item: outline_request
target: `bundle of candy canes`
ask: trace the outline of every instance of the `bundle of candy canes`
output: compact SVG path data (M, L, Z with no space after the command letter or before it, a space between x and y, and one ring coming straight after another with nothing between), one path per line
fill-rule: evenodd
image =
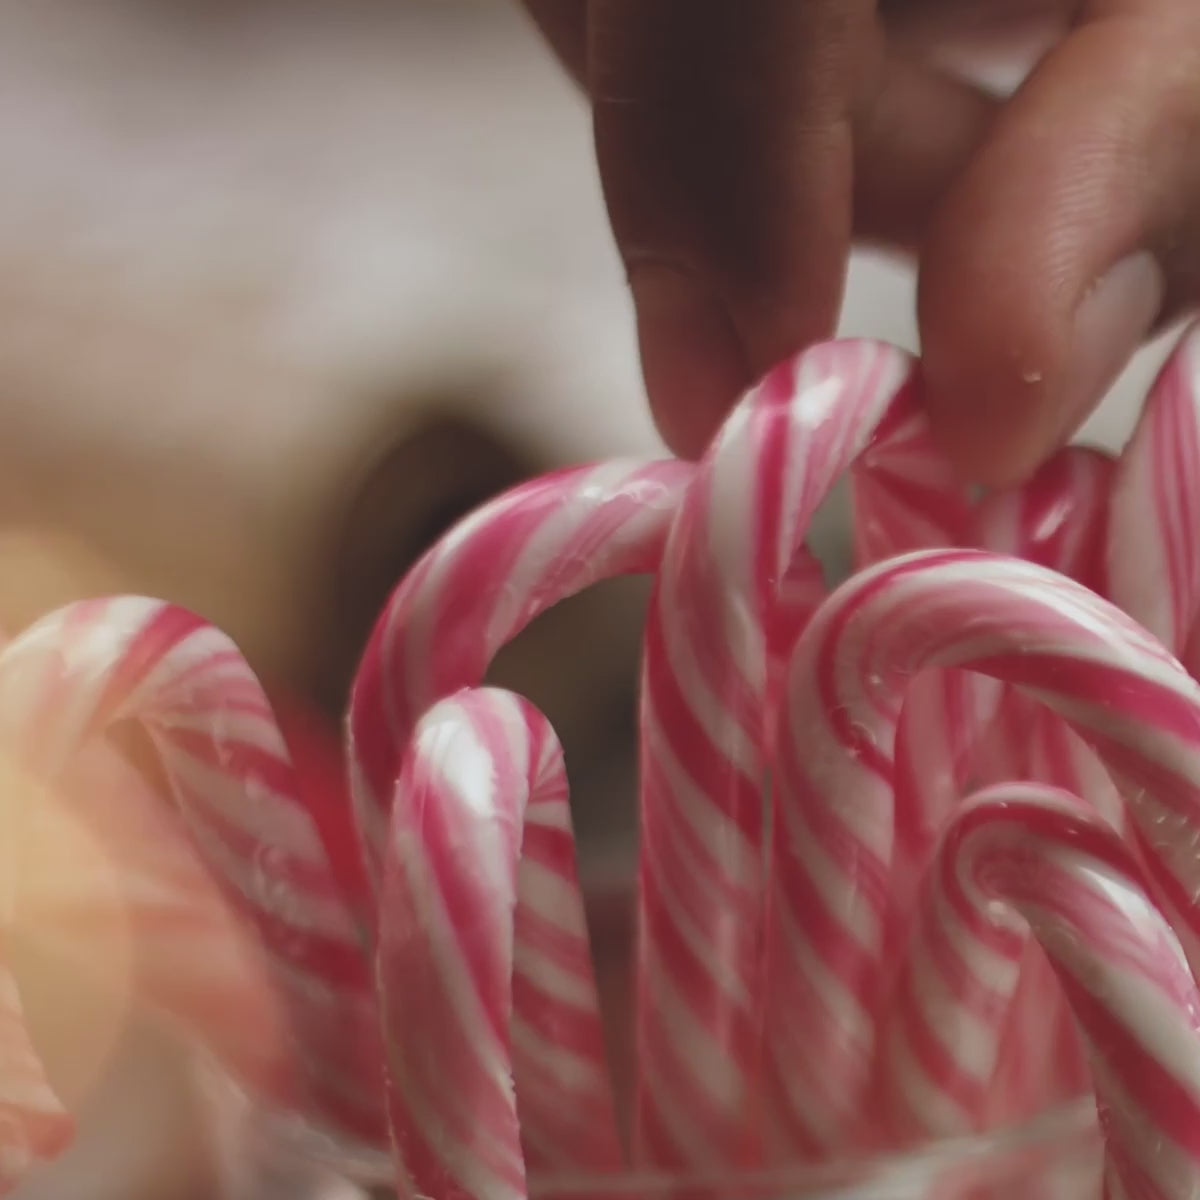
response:
M261 687L231 642L195 615L129 596L69 606L34 624L0 653L0 746L18 770L50 784L72 770L86 744L132 722L153 746L178 829L262 950L279 1014L271 1037L251 1034L206 947L151 983L149 999L189 1030L262 1112L315 1134L323 1153L409 1197L517 1200L550 1176L602 1181L633 1168L688 1180L868 1156L1012 1124L1090 1090L1100 1119L1107 1193L1132 1198L1200 1195L1200 683L1200 332L1186 335L1152 390L1134 435L1120 457L1068 448L1021 488L975 500L958 484L927 438L915 362L890 346L853 340L819 346L782 365L740 401L702 462L616 462L559 472L516 488L465 519L425 555L392 596L361 662L348 717L346 790L301 739L285 737ZM549 606L611 575L653 575L644 646L633 1022L637 1049L630 1102L614 1092L576 864L562 754L547 720L526 700L483 684L492 656ZM0 977L0 1171L8 1184L70 1141L70 1122L26 1032L18 977ZM815 513L843 474L851 484L856 572L831 592L805 539ZM188 887L166 871L136 899L148 934L166 937L189 913ZM7 911L22 904L20 864L8 856ZM29 817L8 803L10 829Z

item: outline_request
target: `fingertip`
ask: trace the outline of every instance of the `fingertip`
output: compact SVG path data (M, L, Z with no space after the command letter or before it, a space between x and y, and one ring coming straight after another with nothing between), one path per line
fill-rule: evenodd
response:
M926 405L934 438L965 479L991 486L1010 486L1036 467L1058 436L1051 399L1067 333L1065 320L1052 308L1029 299L1018 261L958 247L953 236L942 249L931 246L923 260L918 295L918 318L921 336L921 369Z
M1158 159L1153 132L1161 121L1163 99L1141 53L1131 55L1123 29L1103 23L1082 28L1048 56L998 118L985 143L947 195L931 225L923 248L918 303L927 403L934 435L966 477L993 486L1018 482L1076 431L1154 326L1163 300L1163 273L1150 251L1161 223L1158 195L1169 190L1170 164Z
M966 479L992 486L1009 486L1028 476L1075 433L1152 330L1162 308L1165 286L1163 273L1154 254L1142 249L1123 256L1071 300L1050 288L1039 294L1036 282L1015 280L1009 294L987 294L972 286L969 265L961 261L930 271L920 314L924 343L922 370L933 435ZM1003 281L1006 272L993 262L993 275Z
M727 412L751 380L745 355L729 316L717 295L694 280L687 272L664 263L636 265L629 274L635 305L644 379L654 420L667 445L682 458L700 458Z

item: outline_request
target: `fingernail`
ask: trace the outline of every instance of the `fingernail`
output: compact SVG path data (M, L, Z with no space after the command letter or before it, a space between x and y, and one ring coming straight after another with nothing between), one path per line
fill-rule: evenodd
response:
M1161 309L1165 285L1161 268L1152 253L1141 251L1122 259L1091 287L1076 310L1070 365L1062 393L1061 410L1064 436L1069 436L1098 403L1149 333Z
M643 373L652 412L663 439L678 454L691 458L702 454L724 416L750 380L743 349L720 297L682 269L656 262L632 266L629 279L636 309Z

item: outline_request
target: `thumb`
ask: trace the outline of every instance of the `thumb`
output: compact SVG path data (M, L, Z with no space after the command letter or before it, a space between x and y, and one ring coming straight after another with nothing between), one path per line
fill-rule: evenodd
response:
M1076 28L1047 56L998 117L977 157L954 185L930 228L922 259L919 306L926 388L935 433L966 474L985 483L1006 483L1021 477L1073 433L1164 312L1195 298L1200 278L1200 158L1195 151L1200 130L1200 15L1189 0L1093 0Z

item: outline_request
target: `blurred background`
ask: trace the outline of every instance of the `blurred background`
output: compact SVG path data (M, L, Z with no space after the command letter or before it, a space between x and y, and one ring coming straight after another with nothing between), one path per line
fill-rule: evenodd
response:
M12 633L49 607L96 592L143 591L190 606L230 632L271 687L336 728L355 661L382 600L417 554L458 515L514 481L566 461L662 451L645 413L621 273L607 236L584 107L510 2L491 0L0 0L0 626ZM111 997L112 979L83 984L72 966L35 953L29 993L50 1058L66 1065L83 1117L78 1146L18 1192L22 1200L182 1200L220 1194L209 1113L171 1037ZM496 676L541 702L562 734L572 773L585 870L600 878L627 865L634 752L634 687L642 589L636 582L596 590L546 617L505 654ZM854 262L843 330L914 345L911 274L904 264L865 254ZM1135 364L1088 432L1117 446L1161 352L1157 346ZM1002 87L1020 73L1019 61L981 63ZM824 549L838 551L837 510L823 524Z

